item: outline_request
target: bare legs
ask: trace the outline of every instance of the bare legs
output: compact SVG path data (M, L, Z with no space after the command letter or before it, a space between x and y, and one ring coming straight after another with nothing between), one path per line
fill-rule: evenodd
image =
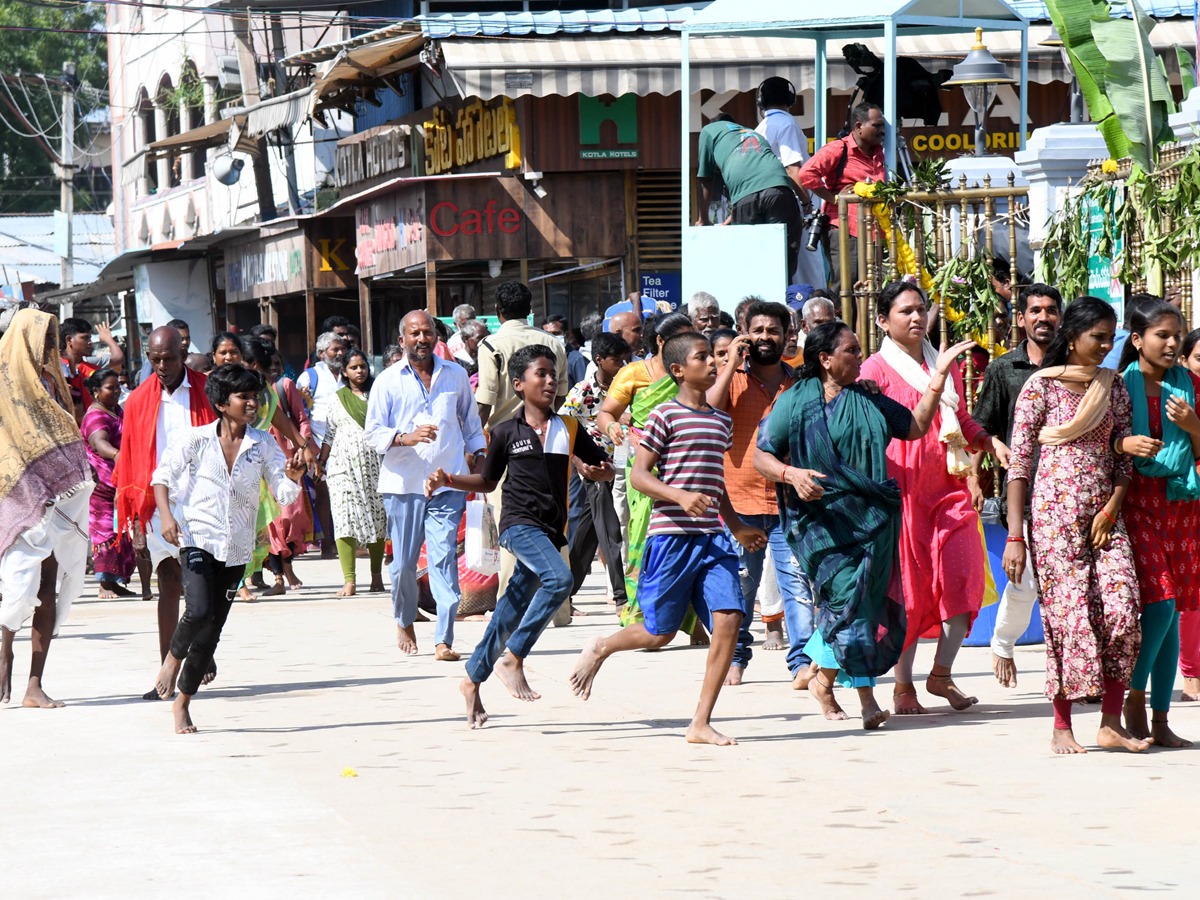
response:
M56 599L58 566L56 559L52 556L42 562L40 583L37 595L40 603L33 612L31 632L31 667L26 691L21 706L28 708L52 709L63 707L63 703L48 696L42 686L43 675L55 627L57 611ZM0 628L0 703L6 704L11 701L14 632L6 628Z
M970 617L966 613L952 618L942 624L933 666L927 679L925 687L929 694L947 699L954 710L962 711L977 703L977 697L965 695L954 682L951 672L952 665L969 630ZM900 715L924 714L926 710L919 703L913 677L917 643L915 642L905 650L895 668L894 711Z
M685 733L686 741L693 743L705 743L725 746L736 744L735 740L716 731L711 724L711 717L716 701L729 670L736 644L742 614L737 611L715 611L713 615L713 626L700 697L694 716ZM589 698L595 677L604 661L615 653L627 650L646 649L658 649L669 644L676 634L655 635L648 632L643 623L634 623L605 638L592 638L585 647L570 677L572 690L584 700Z

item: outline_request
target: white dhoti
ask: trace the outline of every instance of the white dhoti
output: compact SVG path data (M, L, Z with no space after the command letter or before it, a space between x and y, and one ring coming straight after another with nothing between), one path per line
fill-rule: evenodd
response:
M47 510L40 522L22 534L0 559L0 625L16 632L29 620L40 603L37 595L41 582L42 563L53 554L58 564L57 593L55 633L67 621L72 604L81 595L86 579L85 571L89 544L89 501L95 484L87 481L67 496L58 498Z

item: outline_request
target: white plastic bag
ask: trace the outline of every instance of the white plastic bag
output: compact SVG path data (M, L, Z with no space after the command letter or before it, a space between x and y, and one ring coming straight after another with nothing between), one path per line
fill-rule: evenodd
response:
M466 506L465 562L468 568L484 576L498 573L500 568L500 555L498 539L498 531L493 507L484 500L468 500Z

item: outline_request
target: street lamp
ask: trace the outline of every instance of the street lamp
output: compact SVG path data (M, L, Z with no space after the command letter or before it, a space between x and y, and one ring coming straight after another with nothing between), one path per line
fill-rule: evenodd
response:
M1083 123L1083 97L1068 54L1064 42L1058 32L1056 26L1052 26L1051 31L1045 39L1039 42L1039 46L1060 48L1063 64L1071 75L1070 123Z
M954 67L952 78L945 82L943 86L962 86L968 103L974 115L975 125L975 156L986 156L986 117L991 99L991 86L1016 83L1016 79L1009 76L1007 67L993 56L982 42L983 28L975 28L976 42L963 61Z

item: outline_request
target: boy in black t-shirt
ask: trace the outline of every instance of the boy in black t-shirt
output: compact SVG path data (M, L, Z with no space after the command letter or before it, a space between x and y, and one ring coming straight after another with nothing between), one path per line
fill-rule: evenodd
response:
M523 661L558 608L568 599L573 583L570 568L560 553L566 542L568 482L572 455L581 459L580 475L592 481L612 480L613 470L607 456L571 418L560 418L552 408L557 394L556 359L551 349L543 344L519 348L509 359L509 373L515 392L524 401L512 418L495 428L480 474L448 476L440 467L426 482L427 497L443 486L480 493L491 493L508 470L502 493L499 543L517 558L516 567L481 640L467 664L461 690L466 700L469 727L480 728L488 721L478 689L494 670L514 697L529 702L540 698L524 678Z

